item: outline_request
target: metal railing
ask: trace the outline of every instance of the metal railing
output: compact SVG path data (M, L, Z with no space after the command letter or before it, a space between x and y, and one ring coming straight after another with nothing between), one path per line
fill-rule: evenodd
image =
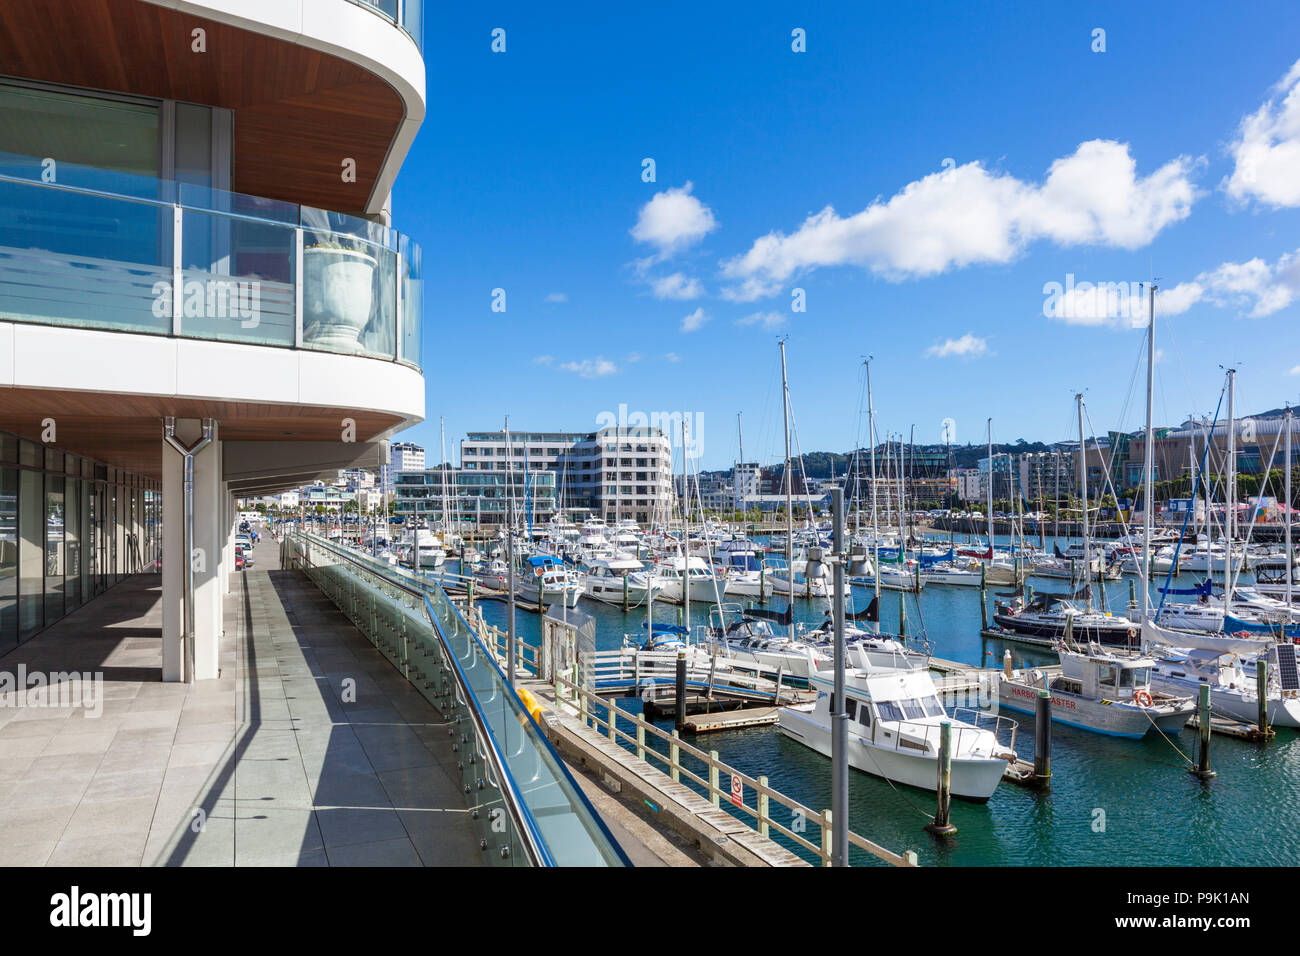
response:
M0 320L119 331L323 351L385 359L419 367L423 289L421 248L393 229L343 214L153 177L132 175L0 152Z
M284 566L301 569L447 720L467 803L489 862L505 865L627 865L628 861L544 735L540 732L472 626L436 584L300 531L291 531L283 537Z
M704 751L681 740L678 731L666 731L571 681L557 672L552 678L556 703L574 712L583 725L599 732L652 766L660 765L673 782L691 785L719 809L724 809L766 838L776 833L824 866L830 866L833 858L831 810L816 811L772 788L766 775L753 777L720 760L717 751ZM850 845L894 866L916 866L915 852L895 853L849 830L848 839ZM701 772L694 772L683 758L694 759ZM655 739L665 744L666 752L658 750L651 744ZM773 803L785 811L774 817L772 810ZM618 725L620 721L632 728L629 732ZM725 776L728 786L721 786Z
M383 16L400 28L412 39L423 55L424 45L423 29L424 19L424 0L351 0L357 4L363 6Z

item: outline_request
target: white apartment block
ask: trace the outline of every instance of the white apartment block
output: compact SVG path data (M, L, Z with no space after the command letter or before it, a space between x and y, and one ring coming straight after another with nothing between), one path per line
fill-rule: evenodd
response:
M671 440L657 428L622 428L615 426L588 433L552 432L471 432L461 443L461 468L466 471L547 471L555 473L557 509L585 509L611 522L624 517L645 524L667 519L673 504Z

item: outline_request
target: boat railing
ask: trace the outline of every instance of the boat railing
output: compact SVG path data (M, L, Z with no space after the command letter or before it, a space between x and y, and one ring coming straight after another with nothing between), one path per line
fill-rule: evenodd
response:
M833 859L833 830L830 810L815 811L772 787L767 776L751 776L720 760L718 751L705 751L681 740L678 730L667 731L570 680L556 672L553 685L556 704L590 730L601 734L653 768L664 772L674 783L681 784L710 800L713 806L750 826L762 836L803 851L802 855L818 861L823 866L830 866ZM850 830L847 838L850 845L894 866L917 866L916 852L895 853Z
M952 714L951 746L955 757L963 752L963 744L973 744L987 733L992 733L1000 746L1005 746L1008 751L1014 752L1014 742L1018 723L1008 718L969 708L955 708ZM884 736L892 739L892 749L899 751L906 749L937 753L940 746L941 724L906 720L872 721L872 743L878 747L889 742L879 739ZM1005 745L1002 738L1005 733L1009 737ZM884 727L878 734L876 729Z

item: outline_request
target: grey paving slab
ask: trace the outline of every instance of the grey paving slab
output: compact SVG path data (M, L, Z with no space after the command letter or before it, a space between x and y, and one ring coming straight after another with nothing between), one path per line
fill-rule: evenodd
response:
M157 574L132 577L1 659L0 669L102 671L105 677L96 713L85 707L23 707L18 700L0 701L0 865L356 866L471 865L481 861L463 794L446 770L456 763L437 713L302 574L277 569L275 546L262 545L256 568L236 576L225 600L226 632L220 652L222 677L190 686L160 682L161 591Z

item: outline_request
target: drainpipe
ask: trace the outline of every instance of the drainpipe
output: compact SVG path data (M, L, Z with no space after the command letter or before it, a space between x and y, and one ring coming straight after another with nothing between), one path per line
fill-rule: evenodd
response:
M175 417L164 417L164 440L184 458L184 529L183 533L184 575L184 609L182 642L183 680L187 683L194 683L195 651L194 647L195 623L194 596L195 590L192 554L194 538L194 459L212 440L214 420L208 417L202 420L202 437L189 449L175 437Z

